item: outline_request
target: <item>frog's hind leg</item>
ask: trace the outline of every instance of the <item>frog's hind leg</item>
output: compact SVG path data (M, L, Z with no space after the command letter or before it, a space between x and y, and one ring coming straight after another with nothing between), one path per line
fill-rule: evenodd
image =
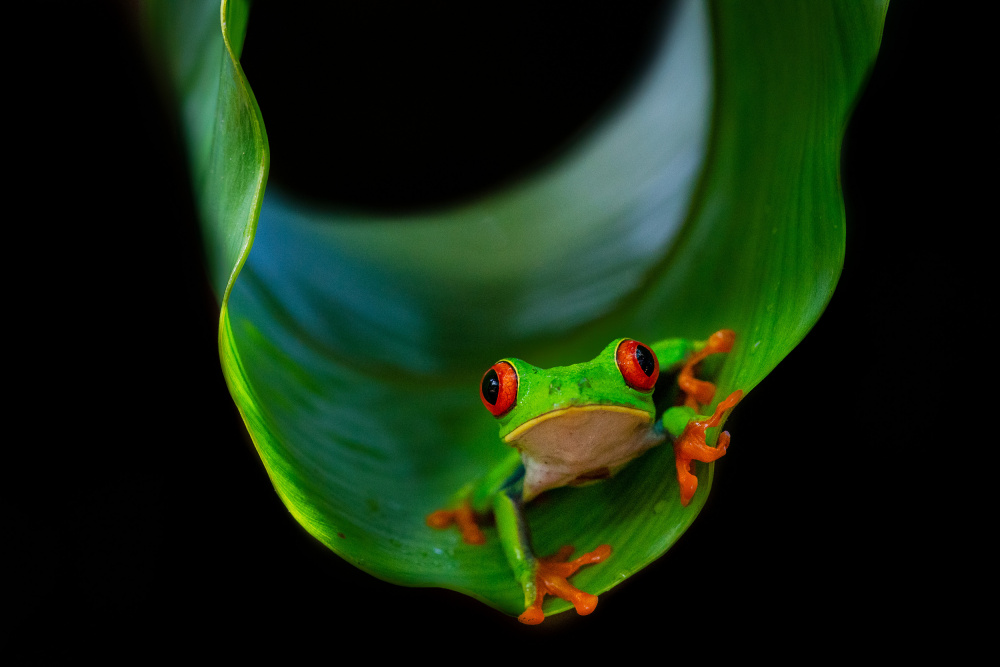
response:
M712 401L716 390L714 383L694 377L694 367L707 357L713 354L730 352L735 341L735 332L723 329L712 334L702 347L685 362L678 377L677 383L685 395L685 405L696 410Z
M704 344L690 339L680 338L671 338L658 341L650 346L659 361L661 374L673 374L678 372L684 364L691 356L699 351Z
M698 486L698 480L691 470L692 461L713 462L725 454L730 439L729 432L724 432L719 435L716 447L709 447L706 442L706 430L720 425L723 415L738 403L742 396L742 391L736 390L719 403L712 415L699 415L698 411L713 400L716 390L715 384L695 377L695 366L711 354L731 352L735 341L735 333L730 330L719 330L703 343L697 345L694 353L684 361L676 382L684 397L683 405L670 408L665 412L660 421L661 427L670 434L674 442L676 468L682 506L688 506Z
M595 610L598 600L597 596L581 591L566 580L584 565L597 563L609 558L611 551L610 546L605 544L572 560L567 560L574 550L572 545L563 546L555 555L539 558L534 555L528 528L524 515L519 484L515 484L496 495L494 502L494 512L504 552L524 593L525 611L518 617L521 622L527 624L538 624L544 620L542 605L545 595L553 595L571 602L580 615L586 615Z

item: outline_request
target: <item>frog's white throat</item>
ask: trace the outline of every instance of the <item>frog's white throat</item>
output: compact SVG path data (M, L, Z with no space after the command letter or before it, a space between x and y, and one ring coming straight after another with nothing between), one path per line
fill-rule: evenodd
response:
M610 405L588 405L551 411L523 424L504 438L507 443L517 447L521 454L525 470L523 498L526 502L546 490L563 486L586 484L612 476L627 463L665 439L652 430L653 417L645 411L630 407Z

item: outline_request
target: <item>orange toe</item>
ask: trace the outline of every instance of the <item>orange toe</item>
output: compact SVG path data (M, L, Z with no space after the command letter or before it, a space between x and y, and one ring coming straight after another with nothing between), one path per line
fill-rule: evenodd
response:
M568 578L582 566L601 562L611 555L611 547L605 544L571 561L566 561L574 548L570 545L564 546L554 555L538 559L535 577L537 594L534 602L518 617L521 622L527 624L538 624L544 620L542 605L545 595L552 595L571 602L580 616L592 613L596 607L598 600L597 596L580 590L568 582Z
M698 485L697 477L691 472L691 462L695 460L708 463L721 458L725 453L730 441L729 432L720 433L716 447L709 447L706 442L706 429L719 425L725 412L735 406L742 397L742 390L737 390L720 403L712 416L705 420L691 420L681 435L674 443L675 460L682 505L687 506L693 497Z
M471 545L481 545L486 543L485 535L476 523L475 515L467 502L453 510L438 510L429 514L426 518L427 525L436 529L446 529L453 524L457 525L464 542Z
M710 403L714 396L716 388L714 384L694 377L694 367L707 357L713 354L730 352L735 342L735 331L725 329L716 332L709 337L704 348L693 355L684 365L678 377L678 384L685 395L684 405L696 410L702 405Z

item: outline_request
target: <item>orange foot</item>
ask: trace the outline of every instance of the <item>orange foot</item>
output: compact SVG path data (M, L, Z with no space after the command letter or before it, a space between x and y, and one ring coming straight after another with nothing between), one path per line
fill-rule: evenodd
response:
M471 545L481 545L486 543L485 535L476 523L474 514L468 502L464 502L460 507L454 510L438 510L429 514L426 518L427 525L436 529L446 529L454 523L458 526L464 542Z
M554 595L572 603L580 615L590 614L596 608L598 597L580 590L568 583L567 579L582 566L601 562L611 555L611 547L606 544L569 562L566 561L575 549L572 545L563 546L556 554L538 559L535 576L537 593L534 601L519 617L519 621L526 624L538 624L544 620L542 604L545 595Z
M696 410L702 405L710 403L713 399L716 388L714 384L694 377L694 366L712 354L730 352L735 341L735 333L731 330L720 330L710 336L704 348L692 356L684 365L678 377L678 386L686 393L685 405Z
M712 462L723 456L729 444L730 436L728 432L721 433L714 448L706 444L706 429L718 426L724 413L736 405L742 397L742 390L736 390L718 405L713 416L703 421L692 420L688 423L680 437L674 442L674 446L677 474L680 487L682 505L687 506L695 493L698 485L698 479L691 471L691 461L696 460L703 462Z

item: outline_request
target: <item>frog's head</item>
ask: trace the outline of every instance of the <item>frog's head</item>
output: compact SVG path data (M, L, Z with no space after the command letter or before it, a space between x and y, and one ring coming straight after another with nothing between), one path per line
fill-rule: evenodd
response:
M613 470L648 446L648 434L656 416L652 395L659 372L657 357L648 346L631 339L619 339L611 343L593 360L575 365L542 369L518 359L504 359L493 365L484 375L481 388L481 398L485 406L498 420L501 438L533 460L560 461L559 467L566 470L561 476L586 476L592 470ZM562 484L575 482L564 478Z

